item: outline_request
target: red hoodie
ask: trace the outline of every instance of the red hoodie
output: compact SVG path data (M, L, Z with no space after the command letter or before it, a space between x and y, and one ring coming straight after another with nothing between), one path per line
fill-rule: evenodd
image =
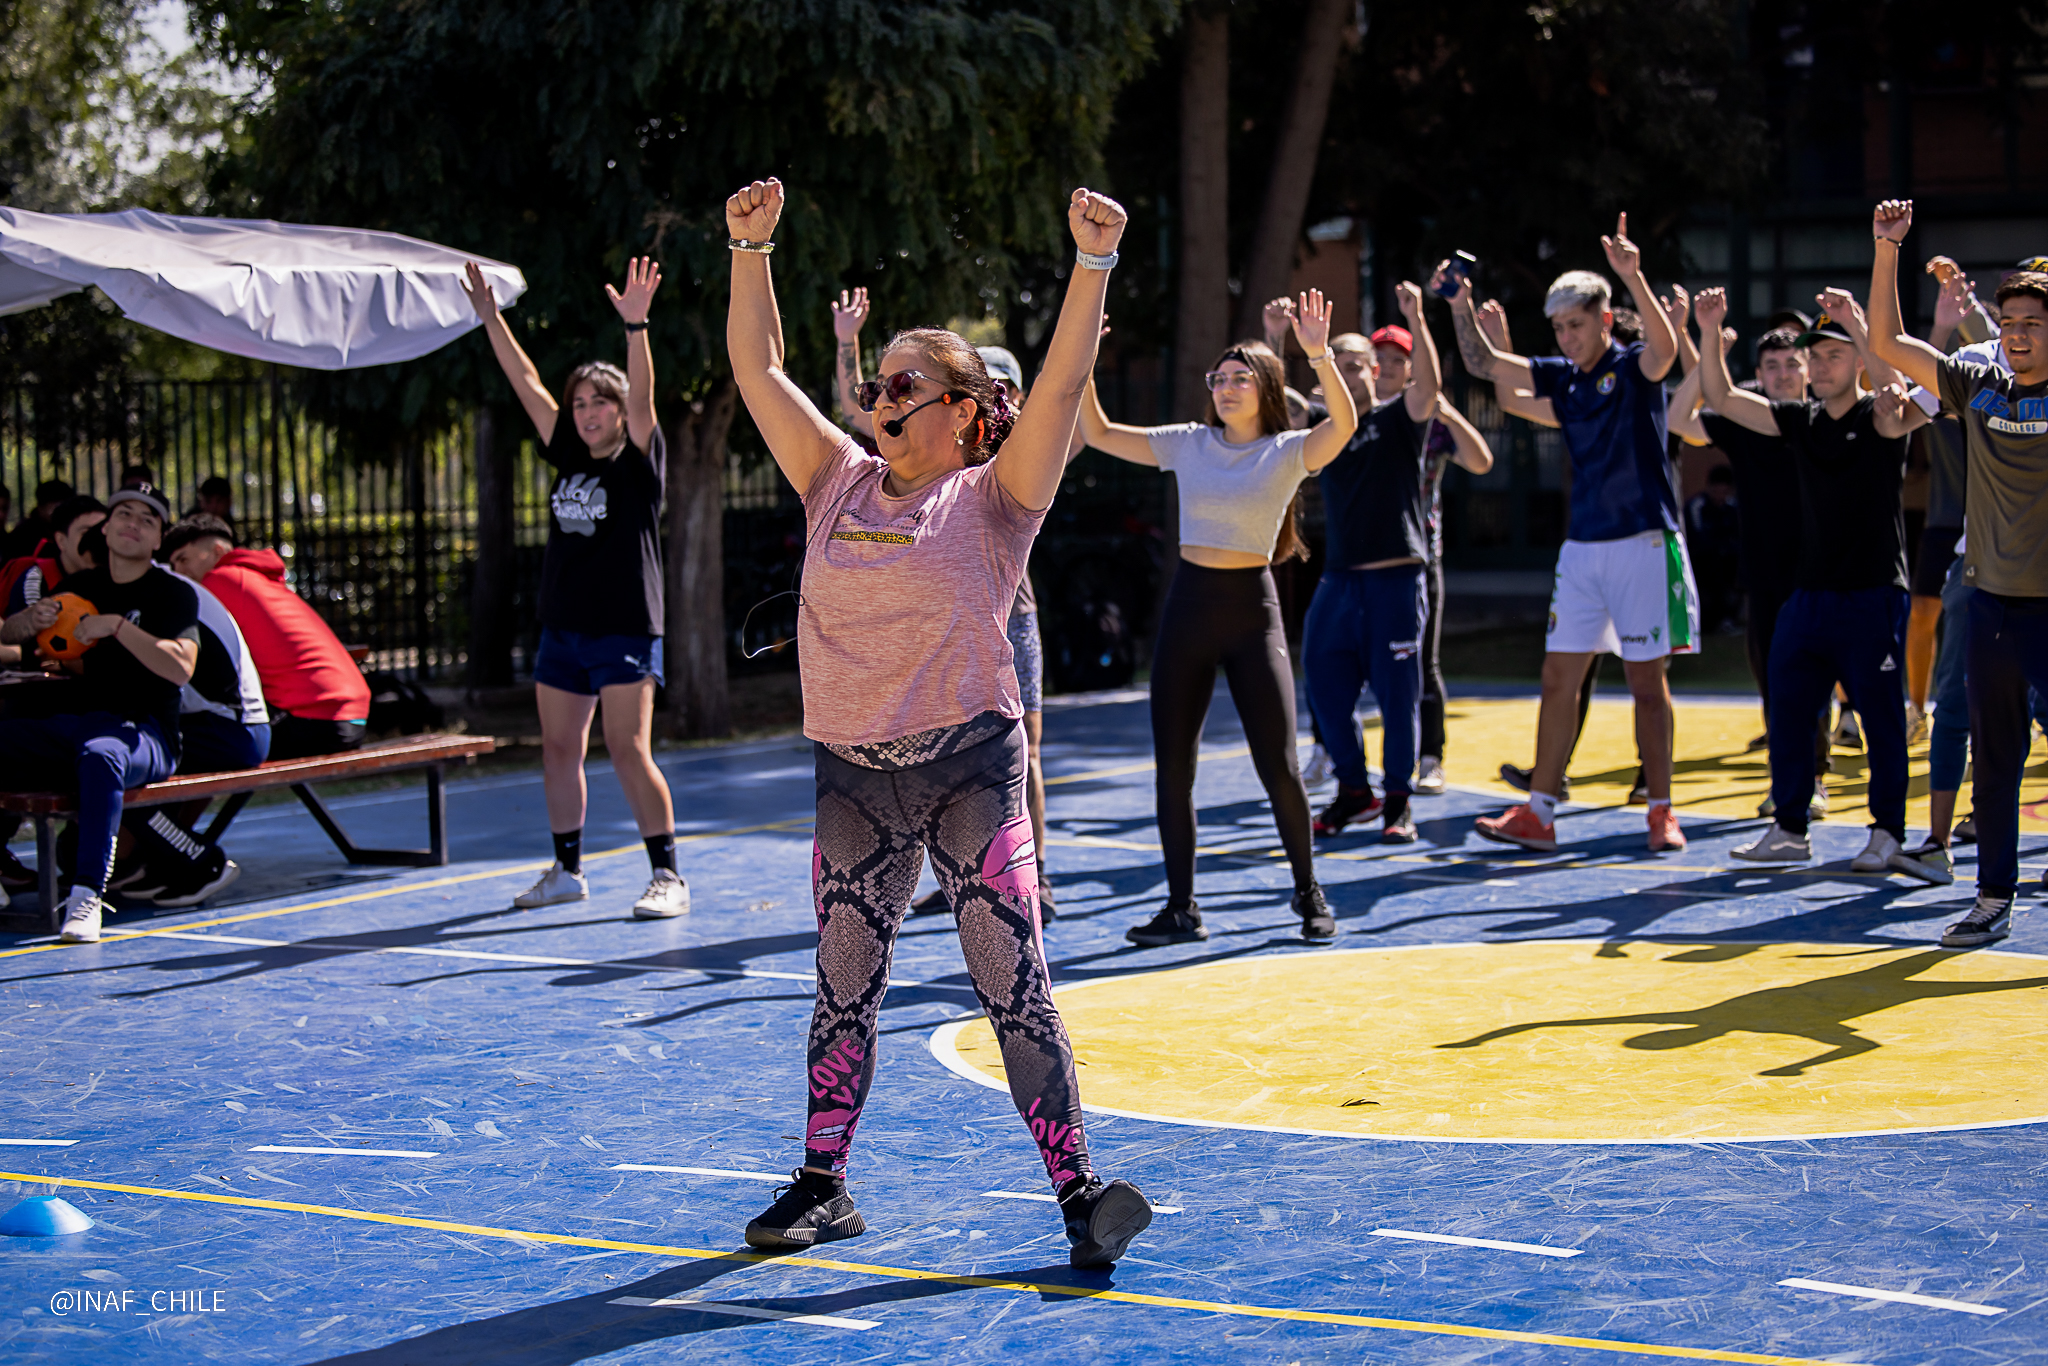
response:
M317 612L284 583L285 565L271 549L230 549L201 583L221 601L241 629L258 670L265 699L272 707L302 718L320 720L367 720L370 708L370 688L364 675Z

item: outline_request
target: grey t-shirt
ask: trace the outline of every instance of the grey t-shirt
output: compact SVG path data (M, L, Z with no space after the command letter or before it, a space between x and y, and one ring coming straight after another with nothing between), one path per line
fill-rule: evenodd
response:
M1225 441L1223 428L1196 423L1149 428L1150 447L1161 468L1176 473L1179 494L1181 543L1271 557L1276 547L1282 519L1300 483L1308 476L1303 454L1309 430L1283 430L1242 446Z
M1973 587L2007 596L2048 597L2048 383L2023 386L1997 367L1950 357L1940 361L1939 388L1944 407L1961 418L1967 443L1967 523L1969 531L1964 577Z

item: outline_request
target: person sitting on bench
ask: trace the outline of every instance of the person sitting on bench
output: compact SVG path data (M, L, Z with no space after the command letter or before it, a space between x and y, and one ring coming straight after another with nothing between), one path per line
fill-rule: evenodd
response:
M33 551L0 564L0 620L55 592L64 577L93 566L79 547L84 535L104 519L106 507L91 495L76 495L58 506L48 519L50 532ZM0 665L15 665L33 658L34 649L15 645L0 645Z
M328 625L284 582L285 564L273 550L237 548L234 530L218 517L197 513L182 520L165 535L162 557L171 568L209 591L227 608L247 641L270 713L272 761L350 751L364 743L371 698L369 683Z
M44 718L0 718L0 782L20 790L45 787L67 775L77 790L80 836L60 937L67 943L95 942L100 939L106 888L126 789L164 779L174 771L179 751L179 689L192 679L199 652L198 599L191 586L151 562L170 518L168 506L154 486L136 481L112 496L103 529L107 550L106 568L87 569L66 579L65 590L90 602L95 610L75 627L78 640L89 645L77 663L78 678L65 688L64 713ZM0 624L0 641L18 645L57 623L62 603L47 597Z

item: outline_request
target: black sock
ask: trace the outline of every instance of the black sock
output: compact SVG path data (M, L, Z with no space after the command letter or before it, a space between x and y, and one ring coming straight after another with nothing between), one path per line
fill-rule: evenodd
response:
M580 857L582 830L579 828L569 832L554 832L553 838L556 860L568 873L580 873Z
M807 1191L827 1197L845 1193L846 1184L843 1175L828 1175L805 1168L802 1172L799 1181Z
M665 833L643 837L643 841L653 870L676 872L675 841L673 833Z
M1409 799L1406 793L1390 793L1384 797L1383 817L1384 823L1390 826L1398 823L1408 813Z

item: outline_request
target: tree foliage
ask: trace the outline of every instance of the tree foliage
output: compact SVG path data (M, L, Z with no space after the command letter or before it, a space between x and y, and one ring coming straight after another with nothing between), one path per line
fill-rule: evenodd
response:
M657 255L669 280L652 319L662 387L693 396L722 371L727 262L722 200L743 180L779 174L791 192L775 265L797 373L827 387L830 349L825 300L843 286L868 284L881 319L908 322L986 313L1014 284L1019 259L1057 251L1070 188L1097 175L1115 95L1174 13L1171 0L1017 0L999 7L948 0L693 0L651 5L605 0L204 0L193 9L208 48L232 63L264 70L270 97L251 119L247 147L222 163L219 186L264 215L403 231L518 264L531 291L506 317L551 384L576 363L618 349L617 324L600 288L636 253ZM406 422L450 404L501 398L495 367L480 340L410 366L346 377L335 391L350 410Z

